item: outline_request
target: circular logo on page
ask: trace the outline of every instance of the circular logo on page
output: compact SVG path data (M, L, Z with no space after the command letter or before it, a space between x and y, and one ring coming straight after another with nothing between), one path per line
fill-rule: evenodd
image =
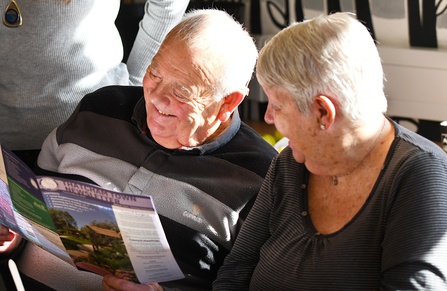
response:
M58 189L58 185L57 185L56 181L51 178L43 178L40 182L41 187L47 190L54 190Z

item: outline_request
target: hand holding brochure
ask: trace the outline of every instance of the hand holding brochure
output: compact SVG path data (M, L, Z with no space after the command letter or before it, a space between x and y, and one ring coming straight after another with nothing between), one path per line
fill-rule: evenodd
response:
M0 145L0 223L8 227L30 241L79 269L95 272L101 275L112 274L118 277L143 284L176 280L184 277L172 254L154 206L151 197L123 193L107 190L97 186L81 182L59 178L35 176L31 170L9 150Z

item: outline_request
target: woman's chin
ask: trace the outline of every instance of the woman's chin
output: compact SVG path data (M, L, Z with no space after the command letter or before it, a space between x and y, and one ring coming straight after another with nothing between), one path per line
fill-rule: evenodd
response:
M289 147L291 148L293 155L294 159L299 163L303 163L305 162L305 158L301 151L300 151L294 147L294 146L289 140Z
M293 150L293 156L296 162L297 161L299 163L304 163L305 161L305 160L304 156L300 153L299 154L294 152Z

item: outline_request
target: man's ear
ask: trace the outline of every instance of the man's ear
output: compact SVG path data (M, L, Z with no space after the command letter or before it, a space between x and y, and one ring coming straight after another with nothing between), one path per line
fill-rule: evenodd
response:
M228 120L233 112L237 107L244 99L246 92L246 90L240 89L230 94L225 97L222 104L218 115L218 119L222 122L224 122Z
M324 125L325 128L328 129L332 126L335 120L336 112L336 107L334 103L331 98L328 97L323 95L319 95L314 98L314 107L316 111L317 117L320 123L320 125Z

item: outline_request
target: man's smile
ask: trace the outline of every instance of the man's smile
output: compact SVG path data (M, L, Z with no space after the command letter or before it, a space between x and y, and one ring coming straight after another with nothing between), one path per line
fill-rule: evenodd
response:
M157 109L158 112L163 115L168 116L175 116L170 114L169 114Z

